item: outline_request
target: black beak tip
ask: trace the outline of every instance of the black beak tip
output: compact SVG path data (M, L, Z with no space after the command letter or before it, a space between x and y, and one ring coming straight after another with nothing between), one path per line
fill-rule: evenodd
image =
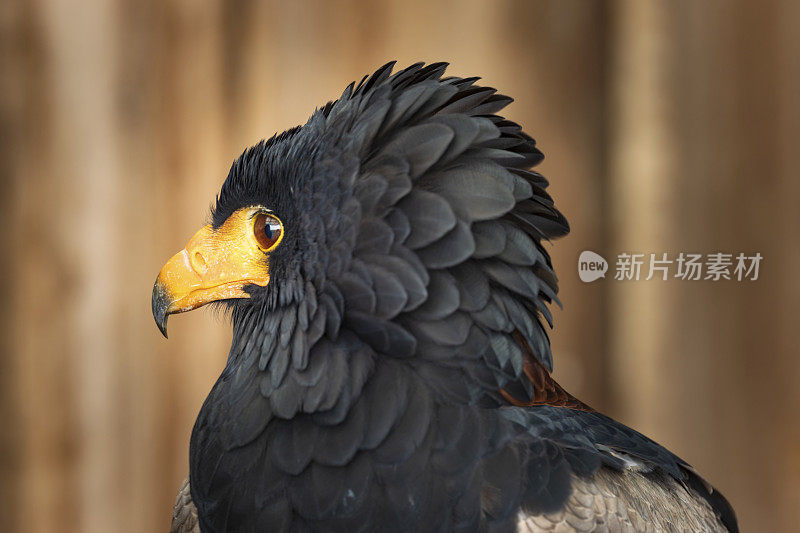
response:
M152 313L157 326L159 330L165 338L168 338L167 331L168 309L170 301L166 291L162 285L157 280L153 287L152 300Z

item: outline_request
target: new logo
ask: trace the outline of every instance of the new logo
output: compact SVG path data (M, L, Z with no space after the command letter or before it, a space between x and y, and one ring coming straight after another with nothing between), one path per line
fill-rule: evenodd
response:
M596 253L588 250L581 253L578 260L578 272L580 279L584 282L588 283L604 277L608 269L608 263L603 257Z

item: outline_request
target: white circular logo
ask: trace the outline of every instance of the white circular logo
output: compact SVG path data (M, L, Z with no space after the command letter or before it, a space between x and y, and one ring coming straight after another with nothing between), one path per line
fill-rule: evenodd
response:
M588 250L581 253L578 260L578 272L580 279L584 282L588 283L604 277L608 269L608 263L603 257L596 253Z

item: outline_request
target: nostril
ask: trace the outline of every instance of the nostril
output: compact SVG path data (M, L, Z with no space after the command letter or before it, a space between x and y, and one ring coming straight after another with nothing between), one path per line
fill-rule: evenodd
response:
M198 251L191 254L191 264L193 269L199 274L203 274L206 269L206 262L202 254Z

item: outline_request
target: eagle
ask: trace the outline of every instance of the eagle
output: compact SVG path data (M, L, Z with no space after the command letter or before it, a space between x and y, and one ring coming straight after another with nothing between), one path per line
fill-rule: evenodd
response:
M738 531L735 515L727 500L683 460L640 433L600 413L567 392L552 378L552 356L547 330L553 323L550 307L559 303L557 279L545 243L569 233L569 225L546 190L547 180L533 169L544 156L520 125L498 114L513 100L477 83L479 78L445 77L446 63L418 63L393 73L394 61L346 88L339 98L315 110L307 122L246 149L232 165L213 206L210 221L160 270L152 292L152 313L165 337L168 317L213 302L230 314L234 334L225 366L199 412L190 439L189 472L174 505L172 532L348 531Z

